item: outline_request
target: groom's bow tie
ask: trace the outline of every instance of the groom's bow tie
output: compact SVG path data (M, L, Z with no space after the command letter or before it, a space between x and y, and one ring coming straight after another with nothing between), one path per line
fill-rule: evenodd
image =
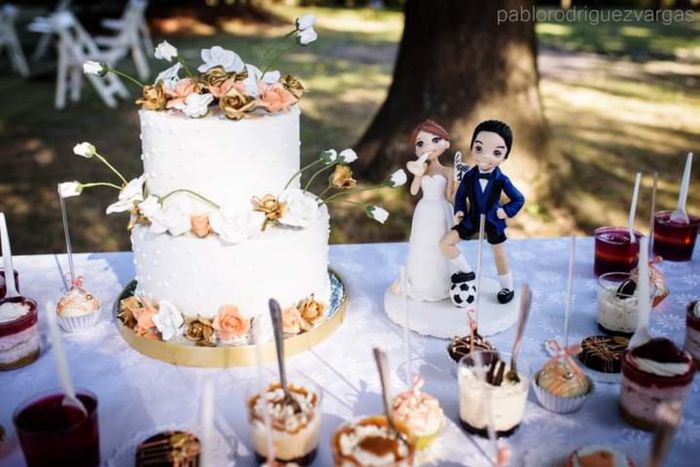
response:
M478 179L482 179L491 180L494 172L484 173L479 172L477 176Z

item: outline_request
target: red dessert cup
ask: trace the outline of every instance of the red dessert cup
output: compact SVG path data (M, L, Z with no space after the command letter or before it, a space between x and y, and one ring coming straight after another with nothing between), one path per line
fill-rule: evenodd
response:
M694 301L689 303L686 310L686 331L685 350L689 352L693 358L697 370L700 370L700 317L694 315L694 309L697 302Z
M0 298L4 298L5 297L7 292L6 289L5 277L5 273L4 269L0 268ZM18 292L19 292L20 288L19 287L19 275L17 271L16 270L14 271L15 285Z
M64 394L56 391L38 395L22 403L14 412L13 420L27 465L31 467L49 466L60 467L91 467L100 465L98 418L97 413L98 401L94 394L86 390L77 390L77 396L88 412L86 417L77 408L62 405Z
M635 231L633 233L637 241L631 242L629 231L626 227L601 227L595 230L595 244L594 271L597 276L610 272L629 272L638 265L639 240L642 236L641 232Z
M660 256L665 260L672 261L689 261L692 257L700 224L700 218L688 215L690 221L688 224L672 222L670 219L671 215L671 211L662 211L655 214L654 221L654 233L653 246L654 254Z
M11 321L0 323L0 371L11 370L23 367L33 362L38 358L40 351L40 339L38 329L38 320L37 305L35 301L21 296L20 297L4 298L0 299L0 305L7 303L19 303L29 307L29 312Z

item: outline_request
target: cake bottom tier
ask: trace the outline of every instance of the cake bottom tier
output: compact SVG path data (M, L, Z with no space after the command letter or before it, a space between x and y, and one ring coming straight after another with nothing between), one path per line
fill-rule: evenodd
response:
M313 293L317 301L328 304L330 296L330 284L327 271L328 258L329 218L326 210L314 224L304 229L269 228L258 237L235 244L226 244L217 237L198 238L190 235L176 237L166 234L153 234L147 226L137 225L131 235L138 288L136 294L156 301L167 300L186 316L214 317L223 305L236 305L242 315L249 318L268 312L268 300L275 297L283 307L293 306Z

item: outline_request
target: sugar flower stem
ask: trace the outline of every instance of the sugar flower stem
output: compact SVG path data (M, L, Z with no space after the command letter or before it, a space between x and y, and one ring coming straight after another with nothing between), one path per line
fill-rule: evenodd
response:
M336 161L326 165L322 168L315 172L310 178L305 185L304 190L307 191L312 183L318 175L319 175L324 171L334 166L339 162L341 161L338 160Z
M330 183L318 196L317 194L317 199L321 199L322 201L322 198L329 190L333 188L333 187Z
M285 185L283 189L287 189L294 179L299 176L305 171L321 162L324 162L320 159L317 159L317 160L303 167L294 174L292 176Z
M119 191L121 191L123 187L118 186L118 185L106 182L94 182L92 183L81 184L82 189L83 188L88 188L100 186L105 186L109 187L114 188Z
M283 41L292 36L296 34L298 30L296 28L283 36L274 39L273 42L279 42L279 44L275 44L265 51L265 52L262 56L261 63L272 54L279 48L279 45L283 44L282 40Z
M96 157L109 168L112 172L116 174L121 181L122 181L124 185L128 184L128 182L118 170L113 166L102 156L99 153L95 152L95 157Z
M359 193L363 192L376 190L384 187L386 185L379 185L361 189L350 190L346 190L336 193L329 197L326 201L327 202L334 200L342 196L346 195Z
M143 88L144 84L131 76L118 70L108 66L107 68L108 72L111 72L128 80L140 87Z
M330 201L330 202L342 204L346 204L362 208L364 209L368 207L370 205L354 202L353 202L346 200L332 200L334 201ZM330 200L328 200L324 202L328 205L329 201Z
M186 60L179 56L178 55L177 60L183 67L188 77L192 78L195 76Z
M179 193L187 193L192 195L196 197L218 209L221 207L218 204L198 193L188 189L177 189L161 197L159 197L159 201L162 203L168 198L173 195Z
M282 55L292 49L296 46L296 43L293 43L293 44L282 49L273 58L264 68L262 72L263 76L276 62Z

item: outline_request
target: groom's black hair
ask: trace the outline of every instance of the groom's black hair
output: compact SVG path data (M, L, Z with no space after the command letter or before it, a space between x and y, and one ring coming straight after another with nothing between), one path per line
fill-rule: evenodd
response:
M496 120L487 120L479 123L474 130L473 133L470 145L470 149L472 148L477 135L483 131L496 133L503 139L506 145L506 150L505 159L507 159L511 150L513 138L512 130L509 125L504 122Z

